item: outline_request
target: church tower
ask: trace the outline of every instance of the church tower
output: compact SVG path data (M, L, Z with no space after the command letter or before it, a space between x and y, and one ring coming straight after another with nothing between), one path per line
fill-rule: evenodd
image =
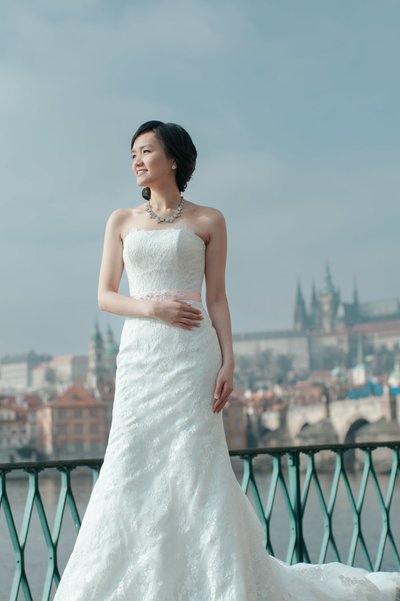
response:
M91 338L88 357L88 369L86 381L86 385L88 389L94 390L98 387L103 371L103 340L98 323L96 320L94 331Z
M103 363L104 369L108 377L112 379L115 375L116 367L116 359L118 352L119 348L115 341L113 332L110 325L108 323L105 335L103 339Z
M294 314L294 330L298 332L304 332L308 327L308 318L305 304L303 296L299 279L298 280L297 285L297 289Z
M318 331L321 327L321 322L320 307L317 296L316 289L314 281L312 283L312 293L310 305L309 320L309 327L311 331Z
M340 302L340 296L338 291L334 287L330 270L329 264L327 261L325 280L323 287L320 293L320 299L322 324L322 329L324 333L330 333L335 329L336 323L336 317L338 306Z

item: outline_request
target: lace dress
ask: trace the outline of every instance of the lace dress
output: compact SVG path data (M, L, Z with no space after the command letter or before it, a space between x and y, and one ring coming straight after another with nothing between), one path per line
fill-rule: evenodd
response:
M201 309L204 317L199 327L189 330L172 326L153 318L125 318L117 360L116 387L111 426L103 464L89 500L74 547L53 601L400 601L400 574L386 572L372 573L335 562L320 565L298 564L291 566L267 554L263 544L264 532L259 519L233 472L224 432L222 412L212 412L214 387L222 358L216 330L202 304L200 295L205 265L205 244L199 236L183 225L154 230L132 230L125 236L123 255L131 295L140 298L179 296Z

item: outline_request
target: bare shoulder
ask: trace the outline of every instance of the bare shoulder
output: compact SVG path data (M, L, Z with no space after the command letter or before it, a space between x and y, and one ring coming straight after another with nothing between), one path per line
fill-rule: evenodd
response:
M186 201L187 214L188 220L191 225L193 230L204 239L207 244L214 236L222 235L221 234L225 229L225 221L223 213L217 208L194 203L190 201Z
M215 225L220 226L225 223L225 218L223 212L218 209L214 207L206 207L208 211L209 217Z
M107 222L107 227L111 229L122 238L124 237L124 234L127 228L130 225L134 224L136 219L143 213L144 209L144 204L131 208L118 208L113 210L109 216Z
M223 214L218 208L198 204L187 201L186 202L193 216L197 220L206 222L212 226L216 225L217 226L222 224L226 221Z
M112 211L108 218L107 223L109 223L113 225L117 225L122 223L128 216L128 215L131 210L132 209L122 208L117 208Z

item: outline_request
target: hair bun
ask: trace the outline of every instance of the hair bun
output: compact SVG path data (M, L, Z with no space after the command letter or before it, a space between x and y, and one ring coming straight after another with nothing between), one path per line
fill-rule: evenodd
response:
M145 200L150 200L151 196L151 189L148 187L144 187L142 191L142 195Z

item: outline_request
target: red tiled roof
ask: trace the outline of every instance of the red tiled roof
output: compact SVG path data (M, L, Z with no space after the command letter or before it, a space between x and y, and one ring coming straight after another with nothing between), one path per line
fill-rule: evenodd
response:
M31 394L25 394L24 396L24 400L28 405L30 409L34 407L40 406L44 404L42 400L39 396L34 394L30 395Z
M54 406L74 406L78 405L83 406L95 406L104 405L103 401L100 401L93 397L86 389L81 386L76 385L72 385L67 389L58 397L49 402L49 405Z

